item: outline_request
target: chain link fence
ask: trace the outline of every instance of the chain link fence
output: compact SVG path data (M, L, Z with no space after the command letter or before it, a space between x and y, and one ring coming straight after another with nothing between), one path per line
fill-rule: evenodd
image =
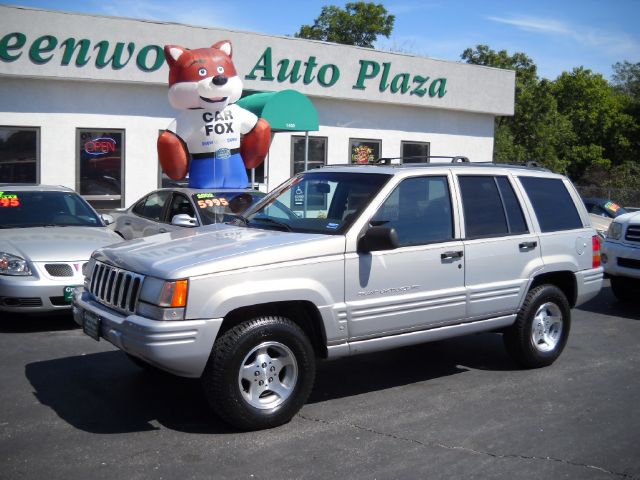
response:
M603 198L611 200L619 205L631 210L636 210L640 209L640 190L628 188L611 188L595 186L576 186L577 189L581 196L585 198Z

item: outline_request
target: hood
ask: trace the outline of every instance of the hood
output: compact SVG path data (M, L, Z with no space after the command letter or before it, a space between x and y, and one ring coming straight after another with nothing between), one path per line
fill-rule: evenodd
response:
M618 216L615 220L616 222L626 224L640 224L640 211L635 211Z
M174 279L184 278L239 269L312 258L321 256L343 254L345 250L345 240L344 236L284 232L216 224L208 226L165 233L128 241L98 250L94 255L96 259L134 272L161 278Z
M93 251L101 247L122 241L121 237L111 230L105 227L82 227L68 226L66 227L39 227L4 229L0 230L0 250L34 261L63 262L88 260Z

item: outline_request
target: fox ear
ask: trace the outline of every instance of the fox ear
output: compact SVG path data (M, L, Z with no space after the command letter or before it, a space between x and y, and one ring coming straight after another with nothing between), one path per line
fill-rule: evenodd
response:
M227 40L223 40L218 42L213 45L212 44L212 48L218 49L224 52L227 56L232 57L232 47L231 42Z
M164 52L166 60L171 68L177 62L180 57L189 50L181 46L173 45L166 45L164 48Z

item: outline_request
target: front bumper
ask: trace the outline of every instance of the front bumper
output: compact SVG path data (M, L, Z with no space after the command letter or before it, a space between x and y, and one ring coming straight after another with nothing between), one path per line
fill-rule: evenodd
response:
M105 339L120 349L147 362L148 363L178 376L196 378L200 377L205 367L223 319L208 319L173 321L158 321L135 315L123 315L96 302L91 294L79 288L74 292L72 309L75 322L82 327L84 320L85 312L89 311L100 319L99 333L101 338Z
M606 274L612 276L619 276L640 279L640 246L633 246L626 243L620 243L609 240L604 242L602 246L602 258L604 269Z
M71 303L65 299L65 288L82 285L84 277L80 274L73 277L65 277L61 279L44 278L43 276L14 276L4 275L0 276L0 311L22 313L35 313L44 312L63 311L71 309Z

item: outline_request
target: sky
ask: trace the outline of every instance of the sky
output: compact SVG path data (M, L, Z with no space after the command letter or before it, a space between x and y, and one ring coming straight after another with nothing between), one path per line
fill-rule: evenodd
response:
M510 54L521 52L529 56L537 66L539 76L553 80L563 72L582 66L611 79L613 72L612 65L621 61L640 62L640 0L487 0L483 1L459 0L377 0L396 18L391 38L379 37L376 48L453 61L461 61L460 55L466 49L483 43L496 51L505 50ZM216 0L203 1L189 0L16 0L3 3L38 8L181 23L292 37L303 24L312 24L324 5L345 6L346 1Z

